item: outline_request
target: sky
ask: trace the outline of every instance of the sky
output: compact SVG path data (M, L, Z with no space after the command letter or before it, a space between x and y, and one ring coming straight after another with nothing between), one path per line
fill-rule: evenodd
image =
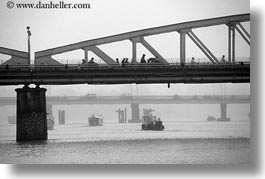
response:
M136 30L190 21L245 13L249 13L250 9L249 0L145 0L91 0L87 1L81 0L64 0L65 3L75 2L76 3L90 3L91 9L15 9L8 9L5 4L10 0L0 0L0 20L1 24L0 33L0 46L19 50L23 51L27 51L27 39L26 26L30 26L32 34L31 39L32 53L38 51L87 40ZM133 89L133 93L136 93L136 89L143 93L161 93L161 92L173 94L178 92L185 93L209 93L209 86L212 91L220 91L220 85L208 85L205 90L205 85L190 85L176 84L174 88L167 89L167 85L137 85L138 87L130 85L122 85L108 86L105 92L98 86L79 85L71 86L53 86L49 87L54 95L61 94L61 89L67 89L65 93L84 93L101 91L106 94L116 90L124 92ZM201 39L218 58L227 53L227 27L224 25L198 29L194 30L195 34ZM176 32L154 36L146 37L147 41L158 50L160 54L166 58L175 58L171 61L175 61L179 56L179 34ZM98 46L113 58L121 58L126 57L131 58L131 41L123 41L121 42ZM84 55L82 50L79 50L71 52L53 56L63 63L80 63ZM250 57L250 48L242 39L238 34L236 37L236 57ZM195 57L197 59L206 57L191 41L187 36L187 58ZM234 85L228 84L225 87L229 93L249 93L250 88L248 84ZM151 54L138 43L137 50L138 59L144 53L151 58ZM0 95L5 94L14 95L10 87L0 87ZM34 0L12 0L17 3L29 2L30 3L39 2ZM0 54L0 58L2 62L10 57ZM243 23L244 27L248 30L250 29L249 23ZM51 0L42 0L42 4ZM96 55L89 53L89 58ZM54 4L60 0L53 0Z

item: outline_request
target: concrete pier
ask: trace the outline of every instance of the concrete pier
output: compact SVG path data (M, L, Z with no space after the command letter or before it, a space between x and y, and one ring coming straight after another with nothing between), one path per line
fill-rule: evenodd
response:
M222 103L220 104L221 114L221 118L218 118L217 121L230 121L230 118L227 118L226 110L227 108L227 104L226 103Z
M65 123L65 110L60 110L58 111L59 117L59 123L60 125L64 125Z
M26 87L16 89L17 95L17 130L16 137L17 141L22 141L43 140L47 140L47 123L46 102L46 95L45 97L46 89L44 88L39 88L38 86L35 88L29 88L28 86L24 86Z
M132 116L131 120L128 120L129 123L137 123L141 122L140 115L139 104L135 103L132 103L131 106Z

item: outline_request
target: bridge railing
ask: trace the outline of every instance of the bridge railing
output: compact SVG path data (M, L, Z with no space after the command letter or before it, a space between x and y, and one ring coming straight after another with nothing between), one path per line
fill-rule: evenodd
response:
M166 64L158 63L129 63L112 65L112 66L105 64L70 64L48 65L10 65L0 66L0 71L7 71L12 72L27 71L76 71L81 70L114 69L161 69L166 68L166 69L170 68L170 69L174 68L178 69L183 68L197 69L195 68L223 68L237 66L241 66L248 65L251 63L249 62L242 62L230 63L226 62L228 63L221 63L217 64L209 63L187 63L183 64L179 63L170 63Z

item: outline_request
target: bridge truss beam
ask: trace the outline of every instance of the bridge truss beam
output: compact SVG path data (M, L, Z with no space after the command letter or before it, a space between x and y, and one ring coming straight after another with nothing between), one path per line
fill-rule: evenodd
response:
M91 46L93 47L85 48L84 47L85 51L89 51L87 50L91 51L96 55L102 59L106 64L111 65L116 65L117 63L109 56L103 51L99 48L95 46ZM86 59L86 56L85 57Z
M194 40L192 41L196 40L195 44L200 48L213 63L217 63L217 59L201 41L197 39L197 37L192 31L187 33L181 33L184 29L193 29L206 27L219 25L232 24L238 24L239 28L233 25L229 25L229 39L228 50L229 48L228 57L229 61L235 61L235 28L245 40L246 42L250 44L246 37L250 37L250 36L244 27L239 23L250 21L250 14L240 14L236 15L200 20L181 23L158 27L140 30L106 37L84 41L50 49L37 52L35 55L36 59L39 59L62 53L76 50L81 49L93 47L98 48L95 46L116 42L126 40L132 40L132 62L136 62L137 50L137 43L141 43L146 48L156 57L158 57L159 61L163 63L167 63L167 61L159 54L157 50L150 45L144 38L144 37L177 31L180 31L180 62L185 63L186 54L185 43L185 36L186 34ZM111 65L115 62L101 50L97 48L94 52L96 51L106 63ZM87 56L85 56L85 60L87 60ZM135 40L136 39L140 39L139 41Z
M11 57L11 58L2 64L0 65L7 65L5 64L13 65L26 64L30 64L29 57L28 53L26 52L16 50L2 47L0 47L0 52L1 54L10 55Z

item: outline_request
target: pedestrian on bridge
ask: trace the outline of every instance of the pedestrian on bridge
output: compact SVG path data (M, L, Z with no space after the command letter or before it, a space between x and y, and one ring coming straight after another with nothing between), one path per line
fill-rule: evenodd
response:
M94 60L93 56L90 61L87 63L94 64L95 63Z
M122 61L121 64L122 62L122 67L125 67L125 63L126 59L124 57Z
M195 63L195 58L193 56L191 60L191 65L194 65Z
M141 63L146 63L145 56L145 54L143 54L141 58L140 64Z
M221 63L226 63L225 56L224 54L221 59Z

